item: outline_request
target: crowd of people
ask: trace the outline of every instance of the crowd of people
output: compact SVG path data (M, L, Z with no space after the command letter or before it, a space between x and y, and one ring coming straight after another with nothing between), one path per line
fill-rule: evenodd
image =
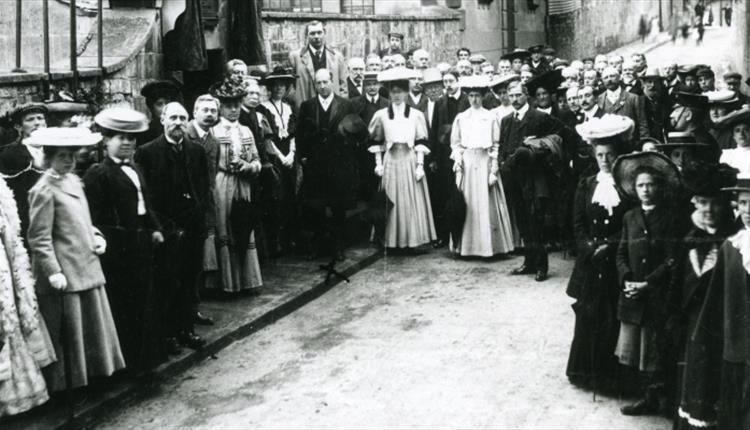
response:
M50 393L85 389L93 381L119 373L140 377L185 347L199 349L205 341L194 333L194 325L214 323L199 310L200 295L215 290L227 295L256 294L263 288L262 262L292 252L343 259L347 244L347 212L359 202L365 204L371 242L386 249L407 251L425 247L446 248L458 258L486 258L521 252L525 258L511 275L531 275L538 283L548 279L548 251L562 250L577 258L568 286L576 319L567 372L570 383L594 391L622 393L636 379L643 399L622 409L627 415L664 414L675 419L675 428L750 429L750 282L750 99L741 90L742 75L728 72L719 81L709 65L671 65L662 70L648 65L645 55L600 55L569 61L557 57L554 49L540 45L508 52L496 65L462 47L452 63L434 63L426 49L405 52L403 34L389 33L387 48L364 58L347 58L327 44L324 23L308 23L306 44L268 74L237 59L227 62L225 76L194 100L191 119L175 81L155 81L142 88L151 117L127 107L109 107L87 118L86 107L71 101L22 105L6 115L14 136L0 151L0 346L0 416L18 414L46 402Z

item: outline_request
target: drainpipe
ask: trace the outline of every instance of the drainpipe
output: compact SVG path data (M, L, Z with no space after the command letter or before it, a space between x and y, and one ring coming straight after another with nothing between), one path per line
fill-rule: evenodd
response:
M15 67L12 71L14 73L26 73L26 70L21 68L22 42L22 22L21 24L22 16L22 4L21 0L16 0L16 33L15 46L16 50Z
M69 4L70 18L70 69L72 72L72 79L71 92L75 98L78 88L78 79L77 56L77 30L76 26L77 22L76 11L76 0L70 0Z

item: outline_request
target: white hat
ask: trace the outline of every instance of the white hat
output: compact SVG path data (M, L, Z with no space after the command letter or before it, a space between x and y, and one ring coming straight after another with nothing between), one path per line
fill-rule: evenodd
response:
M69 128L55 127L53 128L43 128L33 131L30 136L23 141L24 144L32 146L67 147L74 147L91 146L95 145L103 139L100 133L92 133L89 129L80 127Z
M384 82L407 81L423 76L422 74L415 70L404 67L396 67L380 72L378 75L378 82Z
M581 137L587 141L617 136L631 130L634 126L633 120L625 116L609 114L605 114L600 118L592 118L588 121L576 126L576 130Z

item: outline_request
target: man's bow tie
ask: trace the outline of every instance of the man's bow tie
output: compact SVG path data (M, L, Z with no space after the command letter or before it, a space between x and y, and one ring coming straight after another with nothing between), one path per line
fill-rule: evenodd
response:
M116 163L120 166L131 166L132 164L130 160L122 160Z

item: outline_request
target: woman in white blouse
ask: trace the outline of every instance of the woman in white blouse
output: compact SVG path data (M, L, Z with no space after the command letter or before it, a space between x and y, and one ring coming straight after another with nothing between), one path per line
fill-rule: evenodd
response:
M376 166L375 171L377 175L382 177L382 187L393 206L387 214L384 245L388 248L413 248L427 244L437 239L424 169L424 156L430 152L425 143L428 137L425 119L422 112L409 106L405 103L409 88L409 80L418 76L414 71L403 67L398 67L379 73L378 80L388 86L391 97L391 105L376 112L369 126L369 130L372 140L381 144L369 147L370 152L374 154Z
M725 163L739 170L741 174L750 174L750 109L743 109L729 114L716 124L718 128L728 130L731 134L736 147L732 149L723 149L719 162Z
M463 192L467 207L463 231L460 240L451 243L451 250L462 256L473 256L488 257L513 251L513 238L510 218L502 184L498 179L498 155L500 127L496 114L482 107L483 97L489 86L489 80L484 76L463 77L460 82L461 88L468 96L470 108L457 115L452 127L451 143L457 187Z

